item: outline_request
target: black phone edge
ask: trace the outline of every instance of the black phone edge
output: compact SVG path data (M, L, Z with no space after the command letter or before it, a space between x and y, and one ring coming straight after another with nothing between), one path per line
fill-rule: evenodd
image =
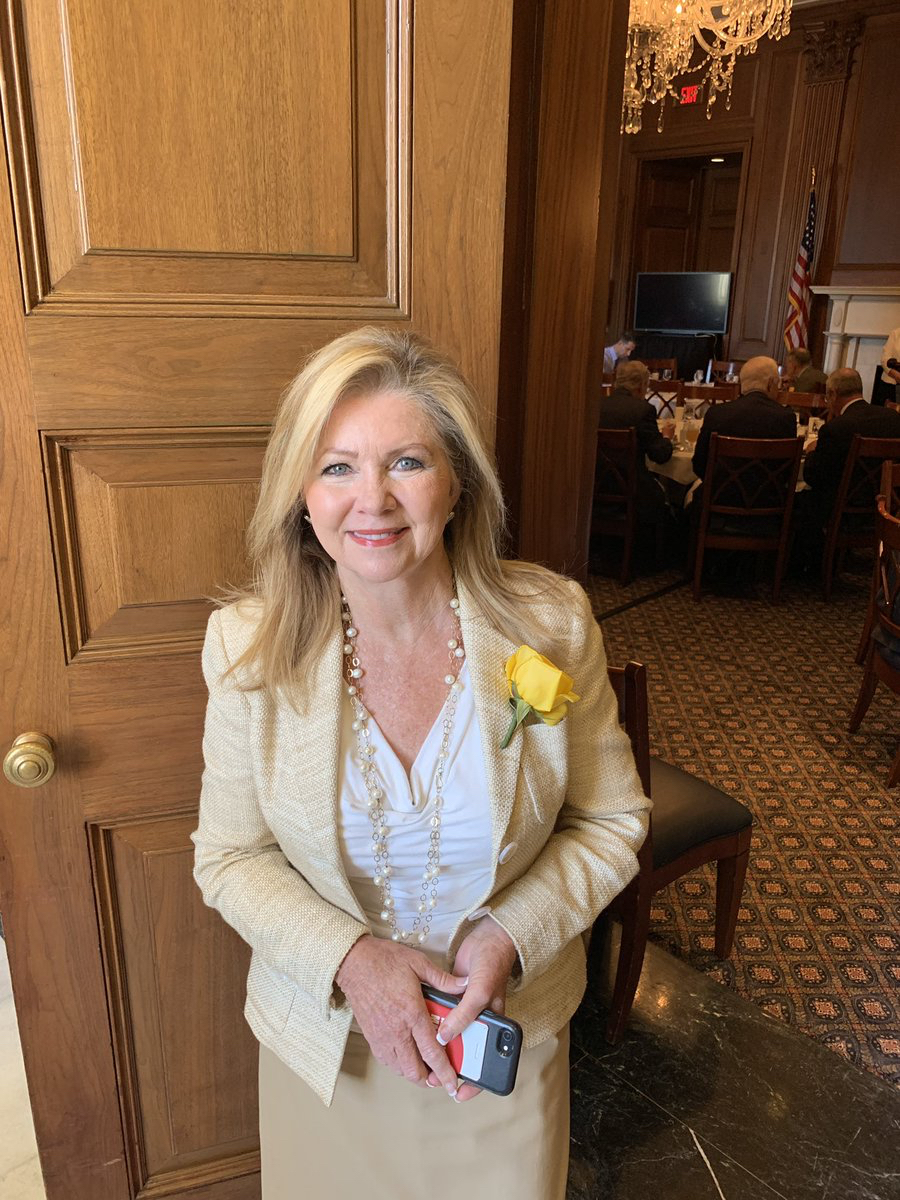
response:
M504 1096L511 1093L515 1085L524 1036L522 1028L514 1019L498 1013L487 1007L479 1012L479 1017L484 1017L490 1027L506 1027L516 1036L517 1052L508 1081L508 1086L501 1090L485 1085L483 1081L476 1081L460 1075L460 1079L495 1095ZM421 987L424 996L448 1007L453 1008L457 1007L461 997L442 992L428 984L422 983Z

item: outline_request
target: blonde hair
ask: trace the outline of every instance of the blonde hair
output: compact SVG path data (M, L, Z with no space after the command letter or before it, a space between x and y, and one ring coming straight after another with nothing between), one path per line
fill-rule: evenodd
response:
M264 460L259 500L247 532L253 583L226 591L219 603L254 600L261 606L255 631L245 652L232 664L228 673L240 670L245 689L264 687L282 694L296 708L302 697L296 684L323 653L338 617L340 591L335 566L304 519L303 487L315 462L322 434L335 407L347 396L397 392L420 406L438 437L461 490L454 518L445 528L445 545L455 576L471 594L482 618L513 641L528 640L530 604L549 595L564 600L561 578L534 564L503 562L500 549L505 535L505 509L498 477L480 429L476 395L457 367L419 335L399 330L367 326L340 336L314 354L287 388L277 412Z

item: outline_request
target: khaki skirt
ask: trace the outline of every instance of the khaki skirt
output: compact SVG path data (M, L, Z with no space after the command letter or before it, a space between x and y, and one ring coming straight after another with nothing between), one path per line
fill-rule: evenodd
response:
M569 1152L569 1034L567 1025L559 1034L522 1054L515 1088L507 1098L485 1094L458 1105L441 1089L418 1088L376 1063L362 1035L350 1033L332 1106L327 1109L311 1089L266 1046L259 1046L259 1110L263 1200L493 1200L564 1200Z

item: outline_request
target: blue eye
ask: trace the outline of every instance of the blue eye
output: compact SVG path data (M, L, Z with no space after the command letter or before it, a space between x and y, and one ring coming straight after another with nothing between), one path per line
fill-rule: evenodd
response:
M395 466L401 470L406 471L418 469L423 465L421 461L411 456L403 456L395 461Z
M335 463L329 465L322 470L322 475L338 476L342 476L350 470L348 464L344 463Z

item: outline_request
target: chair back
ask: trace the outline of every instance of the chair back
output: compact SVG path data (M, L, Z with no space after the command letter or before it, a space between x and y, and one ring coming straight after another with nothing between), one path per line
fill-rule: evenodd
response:
M878 539L878 591L876 596L875 617L886 638L892 643L900 645L900 519L889 514L884 497L878 499L877 517Z
M623 516L630 516L633 511L636 495L637 455L636 429L632 427L625 429L597 428L597 449L595 469L594 509L621 508Z
M647 399L657 411L659 418L675 420L676 408L681 406L684 385L681 380L669 381L651 380L647 392Z
M813 392L787 392L785 401L786 406L797 412L802 416L824 411L827 407L827 402L823 393Z
M869 517L868 527L871 531L871 516L879 489L883 465L889 461L900 460L900 438L866 438L857 433L853 439L850 450L839 485L829 523L829 529L838 528L845 515Z
M885 498L888 512L893 516L900 516L900 462L886 461L882 464L881 478L878 495Z
M713 360L711 366L710 374L713 381L718 382L725 382L726 378L729 373L739 373L741 368L745 365L746 360L733 359L731 360Z
M651 372L661 372L669 369L672 373L672 379L676 378L678 371L678 365L677 358L662 358L654 359L641 357L634 360L642 362Z
M749 439L729 437L713 433L710 440L710 451L703 493L703 507L700 518L713 514L758 518L782 516L789 521L795 494L802 449L802 439Z
M701 399L706 400L711 404L729 402L737 398L739 394L739 383L726 383L716 384L712 386L699 384L685 383L682 390L683 399Z
M617 698L619 719L630 739L636 767L646 796L650 796L650 754L647 691L647 673L644 665L631 660L624 667L608 666L608 676Z

